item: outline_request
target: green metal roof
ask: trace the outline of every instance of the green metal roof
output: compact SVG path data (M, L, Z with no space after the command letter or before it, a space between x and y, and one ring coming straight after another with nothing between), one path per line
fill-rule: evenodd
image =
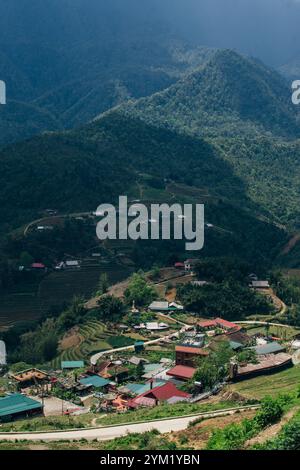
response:
M264 345L260 345L255 347L254 348L257 354L260 355L275 353L281 352L285 351L285 348L278 343L276 342L272 342Z
M241 348L243 348L243 344L235 341L230 341L230 346L233 350L237 350Z
M125 388L126 387L129 390L134 394L139 395L150 390L151 388L151 384L152 383L148 382L144 384L130 383L126 384ZM163 385L167 382L163 381L155 381L155 384L153 384L153 388L159 386Z
M41 403L21 394L13 394L0 399L0 417L12 415L36 409L42 409L42 405Z
M61 364L61 368L64 369L68 369L83 368L84 366L84 361L62 361Z
M90 376L80 380L80 383L83 385L91 385L96 388L101 388L109 384L110 382L107 380L99 376L95 375L94 376Z

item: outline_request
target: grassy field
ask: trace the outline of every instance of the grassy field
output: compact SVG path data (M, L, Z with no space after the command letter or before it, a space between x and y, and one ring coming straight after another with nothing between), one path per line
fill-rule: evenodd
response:
M253 335L259 333L271 335L275 337L281 338L283 340L290 340L295 334L300 333L300 328L296 328L292 327L288 328L273 326L271 326L268 328L264 326L247 326L246 328L248 334Z
M295 392L300 385L300 366L296 366L287 370L271 375L267 375L240 382L229 387L233 390L250 399L261 399L268 395L275 396L281 393Z
M87 413L79 416L65 416L45 417L31 418L23 420L18 420L11 423L4 423L0 425L0 432L20 432L45 431L82 428L88 427L92 426L93 420L100 416L92 413Z
M221 401L223 402L205 403L183 403L185 402L169 405L160 405L153 408L141 409L120 414L109 415L100 419L97 423L103 425L103 426L108 425L139 422L174 417L200 413L237 407L239 403L235 401Z

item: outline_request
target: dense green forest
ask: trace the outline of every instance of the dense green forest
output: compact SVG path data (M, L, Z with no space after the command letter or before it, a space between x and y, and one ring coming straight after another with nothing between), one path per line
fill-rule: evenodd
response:
M156 12L136 0L131 0L131 9L126 8L123 1L115 0L109 2L89 0L88 8L84 0L48 0L23 4L18 0L0 0L0 59L1 79L7 83L7 105L0 111L0 146L49 131L75 127L90 121L101 113L129 100L151 95L170 86L186 73L202 63L213 53L213 49L195 46L187 42L184 37L162 20Z
M300 137L299 115L297 107L292 105L289 85L279 74L256 60L244 57L232 51L218 51L210 61L166 90L144 99L122 106L120 110L129 116L136 116L150 124L175 130L199 138L204 138L215 150L218 156L229 164L234 174L243 181L245 191L249 198L260 206L262 213L270 213L278 220L293 227L298 226L299 210L299 135Z

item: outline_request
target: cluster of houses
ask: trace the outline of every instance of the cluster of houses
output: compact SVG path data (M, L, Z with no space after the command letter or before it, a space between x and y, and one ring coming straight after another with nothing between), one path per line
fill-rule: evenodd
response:
M221 341L227 341L235 353L230 363L228 380L237 381L280 370L293 365L292 358L278 338L260 334L249 335L242 326L221 318L216 318L199 321L189 328L183 328L174 335L175 344L173 357L163 357L156 363L149 362L149 356L145 350L143 341L136 341L134 348L136 354L130 357L126 354L117 352L108 359L104 355L102 362L87 367L83 361L62 361L60 370L46 372L34 368L15 374L10 374L10 379L14 384L18 393L7 394L0 399L0 421L44 413L44 399L54 393L63 396L66 391L76 400L76 405L88 410L93 404L98 411L111 412L122 412L142 407L152 407L163 403L172 404L183 401L192 401L196 398L185 391L187 382L192 382L199 398L203 393L201 381L194 380L199 362L210 355ZM154 301L147 307L150 312L163 314L166 319L174 312L182 311L184 307L176 302ZM134 326L135 330L147 331L158 336L160 332L170 328L170 324L158 320L141 323ZM77 269L81 266L77 260L61 262L56 269ZM240 352L245 350L253 351L256 360L241 362L238 358ZM250 287L256 289L267 289L269 283L252 278ZM196 260L187 260L183 266L175 266L191 273ZM6 355L4 342L0 342L0 364L6 364ZM291 349L300 349L300 338L296 337L291 344ZM133 304L133 311L139 312ZM41 265L35 269L42 269ZM167 343L167 335L164 339Z
M54 266L54 270L58 271L65 270L74 270L79 269L81 268L81 264L79 260L68 260L64 261L60 261ZM26 267L23 265L19 265L18 269L20 272L25 271L31 271L35 272L46 273L48 270L47 266L44 263L40 262L35 262L30 265L31 266Z

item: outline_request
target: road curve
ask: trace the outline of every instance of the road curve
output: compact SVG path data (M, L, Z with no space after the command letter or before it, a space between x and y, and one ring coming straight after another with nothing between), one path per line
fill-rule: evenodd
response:
M93 365L97 364L97 361L102 357L109 354L115 354L113 353L129 350L134 350L134 345L130 345L130 346L107 350L94 354L90 359L91 364ZM167 340L171 338L178 337L180 333L182 330L178 332L166 335L156 339L145 342L144 341L144 346L155 344L165 340Z
M282 327L287 328L294 328L293 326L284 324L268 322L251 320L252 321L235 321L236 324L255 325L255 324L259 325L268 326Z
M152 421L140 423L119 425L113 426L62 431L40 432L14 433L0 433L0 441L14 441L18 440L33 441L54 441L65 440L70 441L83 439L105 441L121 437L129 433L142 433L156 429L162 433L168 433L174 431L178 431L186 429L190 423L199 418L210 418L235 414L237 412L246 411L250 409L259 409L259 404L240 407L223 410L208 412L182 417Z
M175 319L172 319L174 322L180 324L182 327L180 331L175 333L169 334L156 339L145 342L144 341L144 346L155 344L165 340L167 340L171 338L178 337L181 332L186 331L193 328L193 326L192 325L188 325ZM91 355L90 361L91 365L96 365L99 359L104 356L109 354L113 354L117 352L127 351L130 350L134 350L134 345L129 345L131 346L127 346L114 349L107 350L97 353L92 356ZM169 317L163 314L158 314L161 316L167 318Z

